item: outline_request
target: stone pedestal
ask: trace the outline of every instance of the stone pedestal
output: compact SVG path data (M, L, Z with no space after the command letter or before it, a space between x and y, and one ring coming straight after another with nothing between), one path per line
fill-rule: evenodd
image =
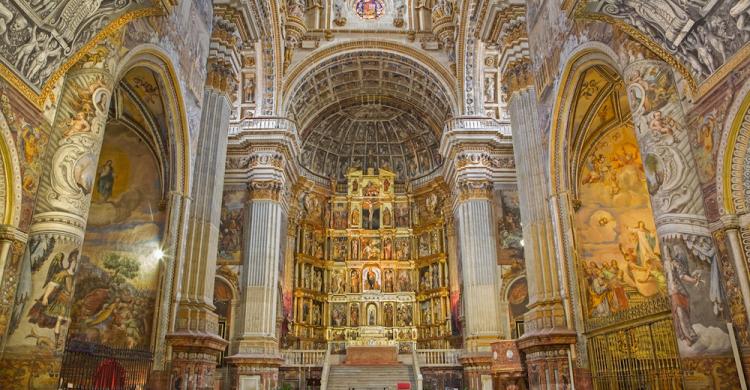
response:
M524 378L526 374L522 363L520 351L518 349L515 340L502 340L492 344L492 356L491 373L492 373L494 389L505 389L510 390L521 389Z
M216 335L206 333L202 334L186 333L174 333L167 336L167 340L170 344L172 349L171 380L168 388L184 390L208 390L214 388L214 373L220 354L225 348L228 342Z
M279 355L263 354L237 354L224 359L229 365L229 378L230 384L229 388L233 390L274 390L278 387L279 373L279 368L283 362L283 358Z
M469 352L461 357L459 360L464 369L464 388L470 390L493 390L492 361L492 352Z

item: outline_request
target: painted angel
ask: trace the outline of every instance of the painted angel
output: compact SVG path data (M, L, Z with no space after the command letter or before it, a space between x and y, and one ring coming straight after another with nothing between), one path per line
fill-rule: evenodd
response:
M53 328L56 339L58 341L62 324L68 320L70 307L72 302L73 286L73 277L78 259L78 249L71 251L66 260L63 253L56 254L51 263L48 270L46 280L43 286L43 292L41 296L30 310L28 315L29 322L44 328Z

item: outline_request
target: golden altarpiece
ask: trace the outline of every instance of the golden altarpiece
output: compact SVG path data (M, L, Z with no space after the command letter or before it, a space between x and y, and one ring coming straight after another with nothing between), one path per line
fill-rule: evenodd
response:
M318 197L305 197L304 206L309 213L297 229L295 251L292 337L301 349L320 349L330 342L334 352L342 352L348 346L396 346L400 352L408 352L416 346L420 348L445 348L451 335L445 225L437 194L432 193L418 199L406 192L406 185L395 182L395 174L383 169L375 172L371 169L366 172L350 169L346 183L340 183L324 205L318 204Z

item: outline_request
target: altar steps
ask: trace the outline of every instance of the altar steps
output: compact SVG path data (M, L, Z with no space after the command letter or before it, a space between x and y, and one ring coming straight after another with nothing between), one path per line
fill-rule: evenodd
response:
M406 365L370 366L361 366L331 365L328 380L328 390L396 390L398 383L410 383L412 389L416 389L413 367Z

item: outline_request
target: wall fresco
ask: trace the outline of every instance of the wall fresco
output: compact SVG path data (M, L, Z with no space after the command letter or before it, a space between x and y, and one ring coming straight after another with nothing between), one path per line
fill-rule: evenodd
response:
M106 131L95 184L79 270L76 276L76 290L73 298L72 323L68 338L120 347L149 349L159 274L159 260L157 252L160 248L164 226L165 214L161 206L161 184L157 174L158 165L151 151L132 131L117 125L109 125Z

